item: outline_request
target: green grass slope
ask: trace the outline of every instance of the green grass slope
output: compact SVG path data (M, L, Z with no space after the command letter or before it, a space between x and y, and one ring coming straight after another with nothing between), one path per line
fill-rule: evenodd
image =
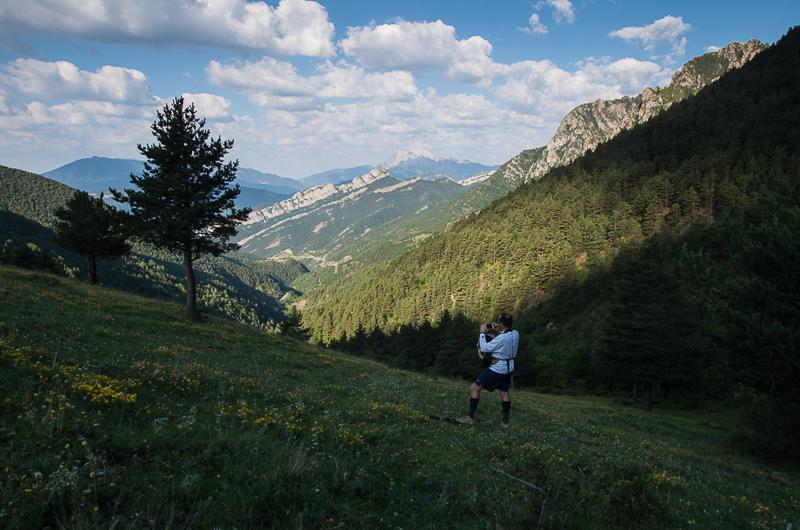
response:
M475 427L431 418L459 416L467 402L466 382L427 378L263 333L251 327L213 318L200 325L185 321L182 307L48 275L0 267L0 525L6 528L695 528L785 527L800 522L798 476L725 451L726 415L661 411L650 414L605 399L543 396L523 390L512 392L512 425L507 431L497 428L500 406L498 395L483 396Z

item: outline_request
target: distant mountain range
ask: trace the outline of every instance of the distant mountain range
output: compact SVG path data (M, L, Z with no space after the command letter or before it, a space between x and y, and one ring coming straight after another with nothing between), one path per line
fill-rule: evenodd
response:
M77 189L92 193L100 193L112 188L118 189L131 186L130 174L141 175L145 164L141 160L95 157L80 159L41 175ZM280 202L303 188L302 184L293 180L247 168L239 168L236 177L242 191L236 201L238 207L249 207Z
M130 159L117 159L94 156L90 158L80 159L53 170L44 173L41 175L74 188L89 192L98 192L113 188L119 188L130 186L130 174L141 174L143 169L143 161Z
M424 149L401 150L376 168L365 166L331 170L295 180L240 167L238 181L242 190L238 205L254 207L254 213L240 232L244 252L260 257L278 257L286 255L307 255L310 260L336 264L390 242L397 251L410 248L454 221L479 210L526 182L539 178L552 168L567 164L617 134L649 119L713 82L726 72L741 66L767 46L755 40L744 43L733 43L720 50L691 60L673 75L672 83L666 88L647 88L641 95L610 101L599 100L576 107L563 120L556 133L547 145L524 151L498 168L452 158L437 156ZM141 173L142 161L94 157L73 162L43 175L85 191L99 191L112 187L128 186L130 173ZM384 260L393 256L383 252ZM375 189L390 190L379 193Z
M416 177L433 178L447 177L455 181L460 181L491 170L497 169L498 166L490 166L459 159L436 156L424 149L417 148L406 151L399 151L378 167L388 170L393 176L399 180Z
M408 150L397 151L390 159L378 165L378 168L385 169L395 178L399 180L420 177L432 179L446 177L458 182L495 169L499 166L489 166L469 161L433 155L430 151L419 148L413 148ZM369 173L376 166L365 165L344 169L334 169L299 179L306 189L327 184L339 185L351 181L355 178Z
M278 203L289 198L297 192L326 184L341 185L366 174L375 168L369 164L350 168L329 170L296 180L248 168L238 168L237 181L242 191L237 201L237 207L251 207ZM130 187L130 174L142 174L144 161L131 159L118 159L94 156L90 158L80 159L41 175L78 189L92 193L97 193L113 188ZM450 158L433 156L428 150L413 149L409 151L399 151L389 160L380 165L399 180L418 177L431 178L447 177L459 181L496 168L491 166Z
M388 170L377 168L338 187L331 184L315 187L296 194L289 199L254 211L246 223L239 227L238 242L242 252L255 257L268 258L292 257L301 261L333 265L328 259L330 253L345 245L356 244L361 237L375 231L380 232L382 225L408 215L413 215L448 202L468 189L449 178L429 179L417 177L401 181L391 176Z

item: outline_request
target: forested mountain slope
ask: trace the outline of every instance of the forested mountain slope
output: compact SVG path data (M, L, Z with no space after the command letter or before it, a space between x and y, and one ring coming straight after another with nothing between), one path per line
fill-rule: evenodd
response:
M380 231L366 234L352 247L345 242L333 257L353 255L354 261L338 269L338 276L331 270L321 270L315 278L303 277L296 286L302 290L319 283L329 283L346 274L372 264L392 259L417 246L419 242L444 229L448 224L482 209L522 184L539 178L552 168L570 163L587 151L640 123L645 122L671 106L714 82L726 72L739 68L765 49L765 45L756 40L751 40L746 43L734 42L719 50L692 59L673 75L670 85L665 88L647 88L641 95L609 101L599 100L575 107L562 121L556 133L547 145L524 151L498 168L490 178L443 205L414 215L400 217L384 225Z
M205 310L259 327L271 329L283 318L283 309L278 300L292 289L288 287L296 277L308 271L300 264L290 260L279 262L260 263L242 258L236 259L224 255L219 257L206 256L197 261L196 267L200 289L198 300ZM68 186L32 173L0 166L0 240L3 244L4 256L23 246L30 245L64 263L75 277L84 278L85 258L66 251L50 242L55 209L63 205L75 190ZM177 256L143 245L136 245L130 256L117 261L101 261L99 268L100 281L103 285L180 303L184 287L182 262Z
M786 91L776 92L770 83L784 86L792 68L773 59L769 79L758 79L747 66L734 70L698 94L630 131L620 131L616 141L605 144L579 162L551 171L546 179L530 182L481 212L458 221L450 229L367 279L349 279L330 289L308 293L311 320L322 341L337 336L343 330L351 334L358 325L391 329L405 323L433 319L445 309L464 313L479 320L505 309L527 310L548 297L565 276L585 275L594 265L606 264L624 242L649 238L664 227L684 227L701 217L707 220L727 208L746 206L755 199L747 183L748 159L769 157L771 152L787 153L781 159L794 160L790 137L783 133L798 128L789 110L798 106ZM527 165L512 161L497 170L514 173L511 168ZM335 313L331 330L323 323L327 312ZM331 303L338 293L346 293L346 304ZM769 151L754 149L755 142L770 142Z
M475 322L488 321L504 310L514 314L523 336L520 381L529 384L590 388L630 388L632 382L644 382L648 406L652 382L666 394L679 390L693 399L742 399L753 438L776 454L800 456L800 390L795 382L800 376L800 186L800 29L796 28L751 61L647 122L622 133L569 165L553 169L543 178L526 184L387 265L307 294L309 304L304 316L319 341L345 345L370 333L370 344L387 335L385 355L401 355L393 338L451 321L455 313ZM429 357L418 360L417 368L435 371L459 361L453 348L438 348L437 333L425 345Z

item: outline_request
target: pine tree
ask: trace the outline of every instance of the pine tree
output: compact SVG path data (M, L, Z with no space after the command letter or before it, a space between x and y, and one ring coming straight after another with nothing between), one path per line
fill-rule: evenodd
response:
M236 234L236 226L247 218L249 208L235 209L234 199L241 193L238 184L230 187L236 177L238 161L224 163L224 157L233 145L233 140L210 139L210 131L205 128L205 120L198 119L194 104L184 109L184 99L180 97L166 105L150 128L158 143L144 146L138 144L138 149L147 159L142 176L131 175L131 182L137 187L118 192L110 190L117 201L130 204L134 236L159 248L181 253L184 265L187 297L186 308L189 318L194 321L202 320L196 304L196 280L193 265L193 261L205 253L215 256L238 249L238 245L227 241Z
M744 422L755 447L771 458L800 458L800 387L797 383L800 373L800 208L800 190L788 178L760 172L757 182L763 190L758 205L749 212L750 219L726 217L721 220L716 228L727 242L736 272L711 290L710 312L714 335L728 348L730 362L738 372L737 383L749 391L741 393L744 407Z
M87 274L90 285L96 285L98 280L97 263L98 258L113 260L123 256L131 250L131 246L127 241L125 222L126 214L104 203L102 194L98 197L94 197L85 192L77 190L65 205L55 210L54 214L57 219L51 241L66 250L84 255L87 260Z
M693 378L690 360L694 358L688 339L694 331L686 299L676 278L654 244L643 248L640 256L621 256L617 258L617 275L597 358L599 369L616 382L644 383L643 410L651 411L651 397L650 390L654 381L670 384L687 384Z
M279 323L278 327L281 334L295 338L301 341L307 341L310 337L311 333L303 324L303 320L301 312L295 307L291 307L289 313L284 320Z

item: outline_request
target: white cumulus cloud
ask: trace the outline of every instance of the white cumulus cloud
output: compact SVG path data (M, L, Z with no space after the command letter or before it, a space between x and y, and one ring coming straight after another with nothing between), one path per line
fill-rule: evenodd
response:
M565 22L570 24L574 22L575 18L575 14L572 3L568 0L542 0L536 4L536 8L540 9L546 6L550 6L554 9L553 16L554 20L559 24L565 23Z
M685 53L686 38L681 36L691 29L691 25L683 21L682 17L676 17L668 15L646 26L638 27L627 27L610 32L608 36L620 38L628 42L640 42L646 50L652 53L662 44L669 44L672 49L672 53L681 54Z
M221 120L230 119L230 110L231 104L226 98L212 94L204 93L193 94L189 93L185 93L181 95L185 101L185 107L193 103L197 111L197 114L200 119L210 119Z
M365 27L349 28L347 37L338 43L339 47L347 56L354 57L357 62L369 69L382 70L404 70L414 72L435 71L448 80L467 83L489 83L496 73L496 66L489 56L493 50L491 44L479 35L460 40L455 36L455 28L440 21L432 22L409 22L400 20L392 24L373 25Z
M412 74L406 71L374 72L368 73L362 68L341 61L335 65L329 62L319 67L320 74L311 78L321 85L317 97L325 98L372 99L394 101L406 100L414 97L419 93Z
M496 88L496 95L516 113L539 117L546 122L557 122L573 108L581 104L598 99L615 99L624 95L621 80L629 81L622 74L625 70L622 65L615 65L617 72L609 64L604 67L592 63L574 72L569 72L557 67L553 62L545 61L523 61L509 65L504 73L506 83Z
M577 63L581 70L586 73L593 82L617 87L623 95L633 95L641 93L646 87L669 82L672 71L664 68L653 62L639 60L631 58L626 58L611 62L607 57L599 61L593 58Z
M138 70L106 65L94 72L81 70L75 65L66 61L52 62L21 58L0 67L0 82L28 98L37 98L47 100L99 101L132 104L151 104L155 102L146 76Z
M247 95L250 100L259 106L288 109L319 108L325 100L336 98L388 101L405 100L416 97L418 91L413 76L406 71L367 72L363 68L340 61L335 64L328 61L320 65L316 74L307 77L300 75L292 64L269 57L265 57L256 63L247 62L240 65L225 65L212 60L206 69L206 75L209 82L215 85L228 87Z
M531 16L528 21L528 26L526 27L518 28L523 32L534 35L539 34L543 35L548 33L547 27L541 22L538 14L534 12Z
M267 53L329 57L336 55L333 43L334 27L328 18L327 10L317 2L305 0L281 0L275 8L261 1L251 2L244 0L90 0L0 0L0 41L25 32L47 35L66 34L101 42L142 44L150 46L213 46L230 49L254 50Z

